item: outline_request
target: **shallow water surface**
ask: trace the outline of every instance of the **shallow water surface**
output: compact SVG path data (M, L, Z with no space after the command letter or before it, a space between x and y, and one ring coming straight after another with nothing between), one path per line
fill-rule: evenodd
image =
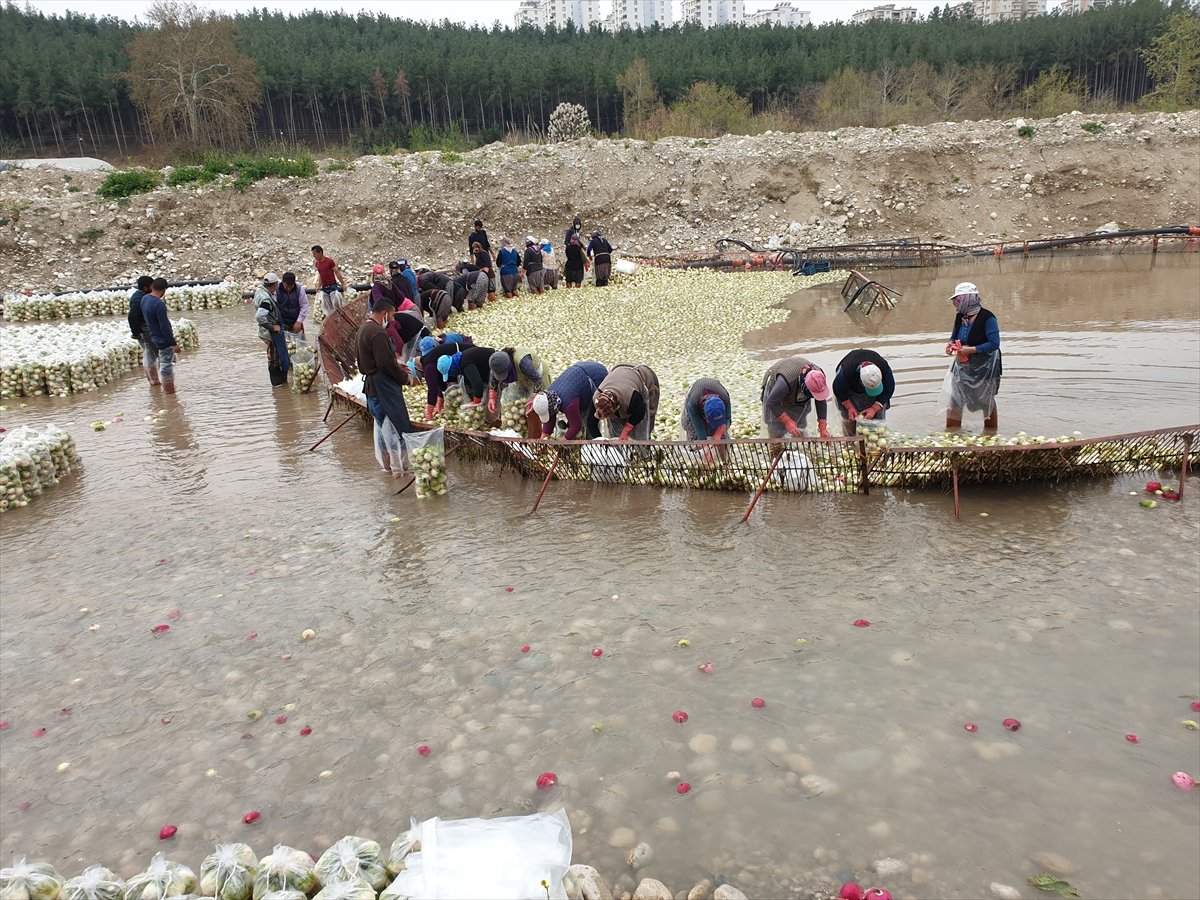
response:
M1181 726L1200 690L1200 524L1196 492L1147 512L1129 494L1145 480L966 490L960 522L942 493L876 491L867 496L768 496L744 526L745 495L552 483L536 516L527 515L539 484L451 459L449 498L419 502L376 470L365 430L353 422L312 454L305 449L322 435L323 398L269 390L261 351L244 309L195 314L203 346L178 366L179 396L167 399L133 377L86 397L34 400L1 420L70 422L84 459L83 471L0 521L0 717L13 725L0 734L0 857L46 858L70 875L97 861L132 876L160 849L195 868L217 840L245 839L262 855L279 840L317 853L346 832L390 842L413 818L508 815L565 805L575 828L575 859L596 865L611 881L651 875L678 889L720 874L753 896L783 896L849 877L872 884L871 861L894 856L907 870L884 882L899 897L985 896L993 880L1022 887L1041 851L1064 857L1083 896L1194 897L1200 887L1200 794L1176 791L1171 772L1200 773L1200 735ZM1009 293L999 311L1012 347L1010 405L1070 426L1181 424L1187 397L1195 410L1197 305L1194 257L1175 282L1193 287L1191 301L1137 309L1136 326L1111 303L1094 311L1094 334L1052 304L1023 319ZM923 313L915 296L945 297L960 273L888 273L907 298L887 321L891 355L916 372L917 348L944 331L945 308ZM1086 404L1046 391L1037 402L1020 400L1034 341L1050 341L1040 319L1057 315L1067 357L1104 367ZM857 340L829 310L831 293L795 320L748 341L763 349L798 342L801 327L832 362ZM1179 361L1164 368L1169 415L1134 387L1168 344ZM895 417L911 429L934 417L917 411L921 387L905 387ZM1034 281L1020 273L975 278L986 291ZM638 840L652 845L652 859L634 874L624 856ZM540 793L533 784L541 771L557 772L561 787ZM94 434L85 423L122 412L125 422ZM665 774L674 769L694 787L681 797ZM156 840L168 821L181 829L170 846ZM1092 265L1094 283L1108 285L1118 273ZM1113 337L1120 366L1097 343ZM264 817L250 828L240 818L252 808ZM1013 734L999 724L1011 715L1024 724ZM1066 380L1083 385L1084 362ZM142 418L163 407L160 425Z

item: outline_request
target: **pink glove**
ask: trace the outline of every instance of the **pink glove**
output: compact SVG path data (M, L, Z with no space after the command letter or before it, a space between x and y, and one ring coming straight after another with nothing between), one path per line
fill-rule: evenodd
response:
M780 422L784 425L789 434L795 437L801 436L801 431L793 419L787 413L781 413L778 418Z

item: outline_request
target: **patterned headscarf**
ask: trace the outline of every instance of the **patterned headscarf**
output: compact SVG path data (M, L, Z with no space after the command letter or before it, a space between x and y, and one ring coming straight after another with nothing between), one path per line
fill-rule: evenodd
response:
M610 417L617 411L618 405L616 396L612 391L600 389L595 392L593 399L595 415L597 419L605 419Z

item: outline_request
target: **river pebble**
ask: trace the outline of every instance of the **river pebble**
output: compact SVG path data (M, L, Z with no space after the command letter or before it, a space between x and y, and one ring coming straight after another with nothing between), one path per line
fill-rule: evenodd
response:
M564 884L569 900L613 900L613 893L599 872L591 866L577 864L571 866L567 871L564 877Z
M622 826L614 829L610 835L608 841L609 846L617 848L627 847L635 841L636 836L633 829Z
M748 900L747 895L738 889L729 884L722 884L716 888L713 894L713 900Z
M997 882L992 882L989 887L991 894L1000 900L1021 900L1021 892L1016 888L1012 886Z
M633 894L633 900L674 900L674 896L666 885L656 879L650 878L644 878L637 886Z
M1053 852L1045 851L1039 851L1030 857L1031 861L1036 865L1054 874L1062 876L1069 876L1074 874L1078 871L1078 867L1064 856Z
M710 896L713 886L711 880L706 879L693 886L686 896L686 900L707 900Z
M648 863L653 857L653 851L649 844L642 842L629 850L626 859L627 864L630 868L637 869L642 867Z
M717 737L703 732L695 735L689 740L688 745L692 752L702 755L711 754L716 752L718 745Z
M895 858L888 857L876 860L873 864L874 871L883 879L894 879L906 873L909 869L909 865L903 861Z

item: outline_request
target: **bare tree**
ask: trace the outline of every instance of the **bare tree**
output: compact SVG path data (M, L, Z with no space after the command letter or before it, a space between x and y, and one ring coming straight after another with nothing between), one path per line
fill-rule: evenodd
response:
M232 19L179 0L157 0L146 13L152 27L140 32L126 48L132 65L125 75L133 101L142 109L151 128L185 139L195 147L237 140L250 125L256 105L260 102L259 84L253 60L237 51Z

